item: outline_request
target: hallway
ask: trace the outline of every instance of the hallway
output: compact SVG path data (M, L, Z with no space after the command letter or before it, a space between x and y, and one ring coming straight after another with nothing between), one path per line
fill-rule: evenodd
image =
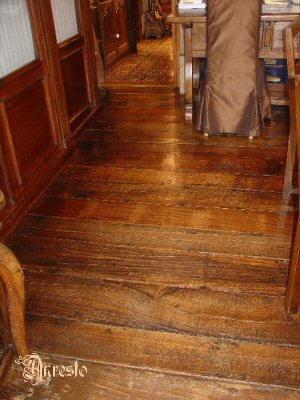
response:
M294 196L285 204L281 198L289 125L284 114L276 113L266 128L266 134L252 141L236 136L205 138L184 122L184 106L182 96L168 88L113 88L109 97L90 125L82 133L74 154L60 174L32 210L25 217L6 243L16 254L24 270L27 295L27 320L31 349L52 365L67 365L76 359L88 369L85 377L53 378L49 385L34 386L24 382L20 366L14 365L1 394L1 399L123 400L127 399L148 400L300 400L300 315L286 323L283 304L288 268L291 238L295 221Z
M106 83L109 87L117 85L145 86L160 86L160 85L172 87L174 79L173 62L172 36L166 36L159 39L145 39L137 44L138 50L137 54L130 54L125 60L106 76Z

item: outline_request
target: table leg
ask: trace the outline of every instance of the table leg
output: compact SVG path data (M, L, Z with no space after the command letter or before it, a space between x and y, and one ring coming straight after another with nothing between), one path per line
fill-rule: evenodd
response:
M192 61L193 69L193 88L198 90L200 86L200 58L198 57L194 57Z
M287 155L285 173L284 183L284 187L283 191L285 195L289 195L292 189L292 181L295 162L297 141L297 138L295 130L291 124L289 136Z
M285 301L285 309L288 316L297 312L299 306L300 300L300 222L298 217L296 236L295 241L293 246L293 250L290 268L286 294Z
M193 82L193 78L192 55L192 24L183 24L184 34L184 43L185 65L184 72L185 84L184 82L185 90L185 121L191 123L192 121L192 107L193 99L192 101Z

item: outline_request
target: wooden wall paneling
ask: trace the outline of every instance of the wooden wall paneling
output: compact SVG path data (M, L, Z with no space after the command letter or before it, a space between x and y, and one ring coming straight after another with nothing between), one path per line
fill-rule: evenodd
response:
M12 95L12 97L5 99L6 129L6 144L8 144L9 150L13 157L15 173L20 186L33 171L56 146L56 137L54 132L51 127L51 124L48 112L47 102L45 93L46 91L42 73L38 80L32 82L26 87L19 92Z
M1 142L4 152L4 158L8 172L10 182L15 200L20 195L29 182L33 181L41 172L41 168L44 162L57 148L57 137L50 120L48 104L46 97L47 88L45 75L43 66L41 60L36 60L31 63L1 80L1 94L0 98L1 106Z
M63 84L70 128L70 132L66 140L69 141L81 125L91 114L93 110L99 103L99 95L97 83L97 78L95 52L93 41L93 37L91 13L89 3L83 0L76 0L77 12L77 16L79 27L79 34L65 41L59 45L59 55L61 70Z
M50 0L28 0L27 2L37 59L1 79L0 84L0 141L1 163L0 180L1 188L7 196L6 206L0 212L0 217L6 231L8 226L12 226L36 195L50 176L58 162L64 155L64 137L69 129L63 92L55 33L51 12Z
M76 0L79 27L81 34L61 46L57 44L54 22L50 0L27 0L28 9L35 46L36 59L0 80L0 151L3 155L0 165L0 188L9 200L0 212L0 219L5 228L1 233L2 237L9 230L25 210L37 197L44 186L48 183L55 171L70 153L66 148L74 143L73 136L97 109L99 103L93 35L89 3L84 0Z
M60 45L60 54L61 68L64 85L69 121L71 122L79 116L85 109L89 107L89 102L87 90L87 85L85 73L84 58L83 47L84 49L84 41L82 36L79 35Z

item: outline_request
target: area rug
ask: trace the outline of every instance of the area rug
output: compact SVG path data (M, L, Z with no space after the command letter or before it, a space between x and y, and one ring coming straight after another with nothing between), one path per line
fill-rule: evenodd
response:
M138 43L138 50L137 54L132 54L127 58L110 73L106 77L106 84L143 85L172 85L173 81L173 61L172 38L168 36L160 39L148 39Z

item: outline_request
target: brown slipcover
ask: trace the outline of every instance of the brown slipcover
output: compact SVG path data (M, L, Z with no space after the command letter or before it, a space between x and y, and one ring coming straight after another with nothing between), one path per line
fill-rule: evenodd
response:
M207 61L205 78L200 93L199 102L196 107L196 128L208 134L223 133L235 133L247 136L258 136L264 129L263 119L271 116L270 100L267 91L264 73L264 64L258 59L260 35L261 5L261 0L207 0Z

